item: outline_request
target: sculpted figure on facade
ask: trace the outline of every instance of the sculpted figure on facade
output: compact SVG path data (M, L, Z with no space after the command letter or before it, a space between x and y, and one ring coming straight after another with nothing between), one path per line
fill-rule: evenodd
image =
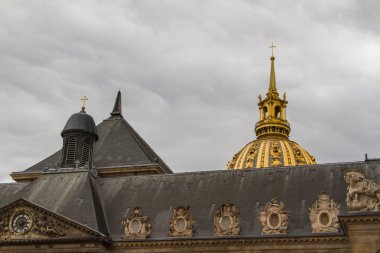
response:
M351 211L380 211L380 186L373 182L367 179L362 173L356 172L347 172L344 177L347 184L348 184L346 201L348 210Z
M287 233L288 222L289 214L285 209L285 205L281 202L280 203L275 196L270 202L265 205L261 210L258 217L262 227L262 234L283 234Z
M179 207L174 207L172 210L172 215L169 226L169 236L175 237L188 236L192 236L193 234L193 226L194 222L192 218L191 209L189 206L183 207L185 206L181 206Z
M45 235L49 237L60 237L65 235L61 228L61 224L58 223L50 219L45 215L40 215L35 218L34 225L35 223L34 230L37 232L42 235Z
M318 233L325 232L323 233L334 232L338 232L339 228L339 220L338 218L340 206L333 201L328 194L322 192L318 197L316 201L310 209L310 218L312 230L313 233Z
M214 218L214 231L216 236L231 235L238 235L240 232L240 213L238 207L237 207L232 204L223 204L222 206L217 212Z
M124 237L127 238L146 238L150 235L151 231L151 225L149 217L143 215L141 209L138 207L136 207L131 215L123 220L122 224L124 227Z

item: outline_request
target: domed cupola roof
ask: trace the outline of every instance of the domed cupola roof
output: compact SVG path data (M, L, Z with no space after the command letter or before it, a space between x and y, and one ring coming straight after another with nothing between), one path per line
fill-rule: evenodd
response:
M316 164L314 157L311 155L297 143L289 139L290 130L290 125L287 120L286 115L286 110L287 102L285 92L282 99L281 99L277 90L275 75L273 47L276 47L272 44L271 68L270 73L270 78L268 91L264 100L259 94L259 120L255 126L256 140L250 142L234 155L232 159L227 165L227 169L232 170L238 169L289 166L312 164Z
M96 140L98 140L98 135L96 125L94 120L91 115L87 114L84 109L84 106L82 106L82 110L79 112L72 115L71 116L68 120L64 128L61 133L62 138L66 132L69 132L76 131L88 133L94 135Z

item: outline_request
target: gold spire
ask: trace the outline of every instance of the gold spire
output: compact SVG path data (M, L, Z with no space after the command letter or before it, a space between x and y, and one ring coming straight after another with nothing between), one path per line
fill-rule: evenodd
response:
M84 113L85 110L85 104L88 99L86 96L84 96L81 98L82 104L81 108Z
M266 137L275 137L288 138L290 131L290 126L286 118L286 105L287 103L285 93L283 99L280 99L277 89L275 75L275 70L274 61L275 59L273 50L276 46L272 43L270 47L272 50L270 75L269 86L266 98L262 99L260 95L259 100L259 104L258 102L260 116L259 121L256 123L255 130L257 138Z
M275 60L274 53L274 47L276 47L277 46L273 44L273 41L271 45L271 46L268 47L272 49L271 63L270 76L269 86L267 96L268 96L271 94L275 96L279 96L278 95L276 84L275 72L274 61Z

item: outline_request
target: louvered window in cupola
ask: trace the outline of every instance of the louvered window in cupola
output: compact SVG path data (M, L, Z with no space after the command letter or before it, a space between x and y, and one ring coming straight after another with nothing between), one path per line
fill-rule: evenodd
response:
M77 147L77 138L70 138L67 145L66 156L66 166L70 166L74 167L76 151Z
M82 150L82 154L80 166L82 167L86 165L89 165L91 157L92 147L90 140L85 140L85 142L83 144Z

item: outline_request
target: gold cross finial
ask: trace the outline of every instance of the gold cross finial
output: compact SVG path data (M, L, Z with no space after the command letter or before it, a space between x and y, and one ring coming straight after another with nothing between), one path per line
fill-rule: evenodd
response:
M274 57L274 48L277 46L273 44L275 43L272 42L271 46L268 47L272 49L272 57Z
M81 98L82 104L82 111L85 111L85 104L88 99L86 96L84 96Z

